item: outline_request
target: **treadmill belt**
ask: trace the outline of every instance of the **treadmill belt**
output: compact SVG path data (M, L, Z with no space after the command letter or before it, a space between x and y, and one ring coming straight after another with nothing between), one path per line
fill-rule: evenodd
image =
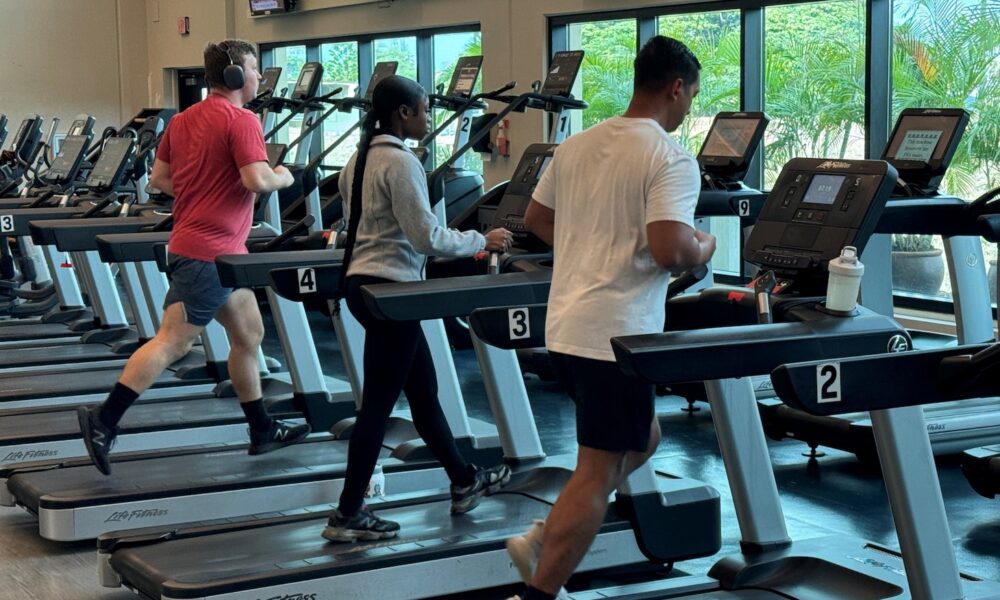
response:
M279 451L257 456L249 456L244 448L222 449L194 454L115 463L112 475L105 477L89 465L45 471L16 473L7 482L8 488L30 511L37 512L40 506L50 509L62 509L220 491L327 479L342 476L346 466L347 442L324 438L283 448ZM382 459L388 457L388 450L383 450Z
M41 346L19 349L4 350L0 349L0 369L9 369L21 367L49 364L72 363L120 359L125 361L129 355L114 352L105 344L90 343L90 344L79 343L54 346Z
M197 598L247 587L256 588L275 585L288 578L307 573L314 577L331 576L379 568L379 563L395 565L458 554L463 541L493 542L501 549L506 538L523 532L526 525L547 515L550 505L518 494L502 493L484 499L475 510L461 517L450 516L450 501L429 502L377 511L380 516L401 523L401 535L397 539L363 543L330 543L320 537L326 517L262 527L245 528L208 536L193 536L151 545L122 549L112 554L111 565L148 597Z
M210 425L218 423L243 422L245 418L236 398L197 397L183 400L163 402L139 402L127 412L121 424L121 434L125 435L155 430L176 429ZM31 410L0 412L0 446L16 441L20 443L38 442L81 438L75 406Z
M80 395L95 393L109 392L121 376L122 368L117 367L74 372L64 377L52 376L41 378L34 374L20 375L0 378L0 403L8 401ZM195 380L182 380L175 377L173 372L168 370L157 379L153 387L164 388L195 385L202 382Z
M55 338L79 336L80 334L69 329L66 324L56 323L33 323L35 324L15 325L0 328L0 343L4 342L38 340L50 338Z

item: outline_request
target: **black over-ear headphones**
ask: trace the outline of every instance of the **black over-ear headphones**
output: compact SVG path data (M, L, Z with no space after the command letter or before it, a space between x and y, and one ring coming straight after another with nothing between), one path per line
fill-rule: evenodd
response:
M239 90L243 88L245 84L245 77L242 65L233 60L228 43L223 42L218 45L219 50L224 52L229 60L230 64L225 67L223 71L223 81L226 87L231 90Z

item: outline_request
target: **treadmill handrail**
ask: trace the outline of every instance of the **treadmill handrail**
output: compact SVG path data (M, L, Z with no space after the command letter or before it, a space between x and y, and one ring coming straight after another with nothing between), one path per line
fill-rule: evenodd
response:
M457 277L398 283L388 283L362 286L362 292L367 306L377 318L393 321L409 321L434 319L469 315L477 308L546 302L551 282L551 271L529 272Z
M972 378L961 382L947 382L948 362L957 359L963 362L970 356L989 349L992 345L977 345L933 350L841 358L835 361L825 360L789 363L778 366L771 375L775 391L785 404L813 415L831 416L855 412L883 410L994 396L1000 391L995 378L985 377ZM821 382L825 388L829 377L835 377L841 391L831 399L820 398ZM893 373L900 374L886 383L886 375ZM886 384L874 388L874 381Z
M901 335L909 341L909 335L897 322L885 316L870 313L852 318L739 326L617 337L611 339L611 345L620 366L627 373L648 382L666 385L685 382L727 379L767 374L782 364L809 359L818 360L885 352L894 338Z

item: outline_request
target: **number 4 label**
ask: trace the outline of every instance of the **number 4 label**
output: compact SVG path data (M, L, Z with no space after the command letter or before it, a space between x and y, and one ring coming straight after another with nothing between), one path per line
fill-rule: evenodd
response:
M508 313L509 327L509 335L511 340L522 339L526 338L530 336L530 329L529 312L526 307L509 309Z
M13 215L0 215L0 232L5 233L9 233L14 231L14 219Z
M819 365L816 370L817 384L817 403L833 403L842 401L841 389L840 362Z
M299 268L297 271L297 275L299 287L299 293L302 294L312 293L316 292L316 283L315 270L312 268Z

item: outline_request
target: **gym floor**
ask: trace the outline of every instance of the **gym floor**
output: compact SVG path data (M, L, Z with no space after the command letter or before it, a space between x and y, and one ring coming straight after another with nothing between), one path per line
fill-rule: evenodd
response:
M898 546L879 470L861 464L851 455L828 449L826 456L812 463L801 453L808 448L794 441L769 444L791 537L798 539L838 533L859 537L894 548ZM0 508L0 599L41 600L122 600L136 597L127 591L106 590L97 584L93 543L59 544L39 538L35 519L20 509ZM664 437L654 461L659 469L704 481L718 489L722 497L724 554L738 551L739 532L707 405L691 415L680 410L686 403L670 396L658 400L659 412L668 416L661 420ZM995 502L978 496L968 485L953 458L937 463L960 569L969 575L1000 580L1000 522ZM572 402L563 396L555 384L543 382L532 376L526 380L545 450L550 454L573 452L575 445ZM491 419L474 354L469 350L454 353L469 411L472 417ZM311 318L326 373L341 376L344 371L329 322L318 315ZM678 564L672 574L704 574L718 557L711 557ZM515 588L460 595L465 599L506 599ZM282 356L274 337L269 335L264 348L271 356ZM611 582L573 581L570 588Z

